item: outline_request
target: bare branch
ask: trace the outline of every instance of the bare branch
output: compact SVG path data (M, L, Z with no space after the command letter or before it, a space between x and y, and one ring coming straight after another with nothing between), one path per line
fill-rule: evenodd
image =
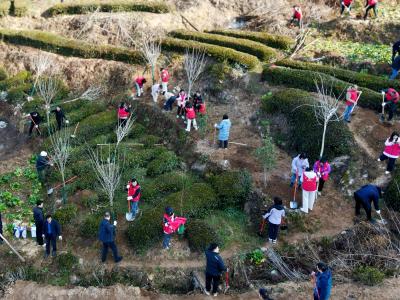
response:
M184 59L184 66L186 73L186 74L188 81L188 95L192 94L191 93L192 88L194 84L198 79L203 71L206 63L205 56L205 52L203 49L199 49L193 48L192 50L186 49Z
M71 133L69 129L65 127L58 131L57 131L50 135L50 139L52 147L51 150L51 159L55 164L61 175L63 183L63 186L65 186L65 171L68 160L70 155L71 149L70 141L71 137Z
M105 92L105 87L101 84L97 84L91 86L87 89L78 97L74 98L74 99L63 102L63 104L73 102L79 100L81 100L94 101L100 98Z
M123 139L128 135L132 128L136 119L133 115L133 113L131 113L129 117L126 121L125 123L120 122L117 127L115 132L117 137L117 141L116 146L117 148L118 146Z
M37 85L38 85L38 91L41 97L45 103L45 107L47 116L49 115L50 111L50 107L52 102L56 96L59 90L59 81L58 76L51 74L47 75L46 75L39 77Z
M149 31L143 33L139 41L138 46L146 62L151 66L152 76L152 81L154 85L155 79L155 70L157 63L158 60L161 54L161 36L153 32Z

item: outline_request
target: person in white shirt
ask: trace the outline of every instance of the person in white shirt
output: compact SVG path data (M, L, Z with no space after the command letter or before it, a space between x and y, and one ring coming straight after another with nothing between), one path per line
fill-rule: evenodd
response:
M158 83L157 83L153 85L151 90L151 94L154 102L157 103L158 97L159 92L162 90L162 85Z
M269 242L275 244L276 244L279 230L282 220L285 216L285 212L282 199L278 197L274 197L274 205L268 209L266 213L263 215L263 219L268 220L268 232Z
M291 169L291 180L290 185L292 188L297 178L298 182L298 186L301 186L301 181L302 175L305 169L309 167L309 162L306 154L305 153L301 153L292 160Z
M308 167L304 173L302 175L302 194L303 198L302 204L301 211L308 213L308 211L313 209L318 183L318 179L317 175L313 170L312 168Z

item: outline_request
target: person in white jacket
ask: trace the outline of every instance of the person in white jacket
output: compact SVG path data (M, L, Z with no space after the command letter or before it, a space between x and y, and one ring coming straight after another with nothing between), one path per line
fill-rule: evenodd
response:
M296 176L298 180L298 186L301 186L301 183L302 175L305 169L309 167L309 162L306 153L302 153L293 158L291 166L291 180L290 184L291 188L293 186L295 181L296 181Z
M151 93L154 103L157 103L158 99L158 96L159 94L162 90L162 85L158 83L156 83L152 86Z
M267 211L263 216L264 219L268 220L268 232L269 242L275 244L276 244L279 230L282 220L285 216L285 212L282 199L278 197L274 197L274 205L267 210Z
M302 175L302 200L303 200L302 204L301 211L308 213L308 211L313 209L314 202L315 200L318 183L318 179L317 175L313 170L312 168L308 167Z

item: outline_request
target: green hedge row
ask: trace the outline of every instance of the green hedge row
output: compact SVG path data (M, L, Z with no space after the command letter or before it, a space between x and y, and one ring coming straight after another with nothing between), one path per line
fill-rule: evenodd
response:
M168 13L170 9L168 5L160 1L136 1L134 2L132 1L114 0L105 2L103 1L80 1L76 3L63 3L55 5L48 9L48 10L43 14L47 16L81 14L85 14L93 12L99 9L100 12L128 12L137 11L155 13Z
M257 57L249 54L237 51L233 49L215 45L213 45L192 40L184 40L176 38L165 38L162 43L162 48L168 51L184 53L186 49L190 49L193 48L198 49L202 49L209 55L214 57L219 60L223 61L227 61L230 63L237 63L249 69L254 69L259 63Z
M268 62L276 58L277 57L277 53L275 49L266 46L260 43L244 39L240 39L223 35L212 34L192 31L181 30L177 30L169 33L170 36L181 39L198 41L199 42L211 44L233 49L235 50L253 55L259 58L260 60Z
M320 64L315 63L303 62L286 59L274 63L277 65L294 69L306 70L315 71L327 74L335 77L344 81L356 84L361 87L365 87L375 91L380 91L389 87L395 88L400 90L400 82L395 80L390 80L386 78L381 77L363 73L356 72L348 70Z
M291 38L287 36L270 34L266 32L255 32L251 31L233 30L225 30L222 29L218 30L207 31L207 32L215 34L223 35L238 38L250 40L264 44L270 47L285 50L289 50L293 46L295 41Z
M384 194L384 199L387 205L392 209L396 211L400 211L400 169L396 167L393 177Z
M143 58L140 52L125 48L106 45L94 45L72 39L65 38L55 34L47 32L35 30L15 30L2 28L0 31L0 39L6 42L14 44L27 46L67 56L72 56L86 58L95 58L100 59L120 61L128 63L143 63Z
M313 109L310 105L315 101L310 93L296 89L288 89L275 93L271 95L267 95L262 98L262 108L266 113L276 115L282 114L287 120L287 128L282 128L278 123L276 130L270 130L274 133L274 137L284 138L284 146L290 153L294 155L300 152L304 152L308 153L312 160L319 158L323 128L316 119ZM338 156L350 154L354 142L351 134L344 122L333 122L328 124L327 133L326 135L324 156L330 159Z
M346 90L351 83L339 80L327 74L305 70L299 70L281 67L270 67L266 66L263 71L262 78L264 80L277 85L284 85L289 87L301 89L314 92L316 91L316 87L315 82L319 83L322 78L328 86L332 85L332 92L338 97L345 98ZM381 110L382 97L380 93L371 90L366 88L359 88L363 93L358 103L362 107L369 108L377 110Z

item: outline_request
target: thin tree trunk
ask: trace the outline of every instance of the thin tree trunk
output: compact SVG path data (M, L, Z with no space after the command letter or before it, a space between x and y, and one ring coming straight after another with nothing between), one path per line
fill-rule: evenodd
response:
M151 65L152 80L152 82L153 86L155 83L155 66L153 65Z
M325 140L327 125L327 121L325 121L324 124L324 128L323 133L321 146L320 157L322 157L324 152L324 148Z
M263 173L264 177L264 187L268 186L267 185L267 169L268 168L264 167L264 175Z

